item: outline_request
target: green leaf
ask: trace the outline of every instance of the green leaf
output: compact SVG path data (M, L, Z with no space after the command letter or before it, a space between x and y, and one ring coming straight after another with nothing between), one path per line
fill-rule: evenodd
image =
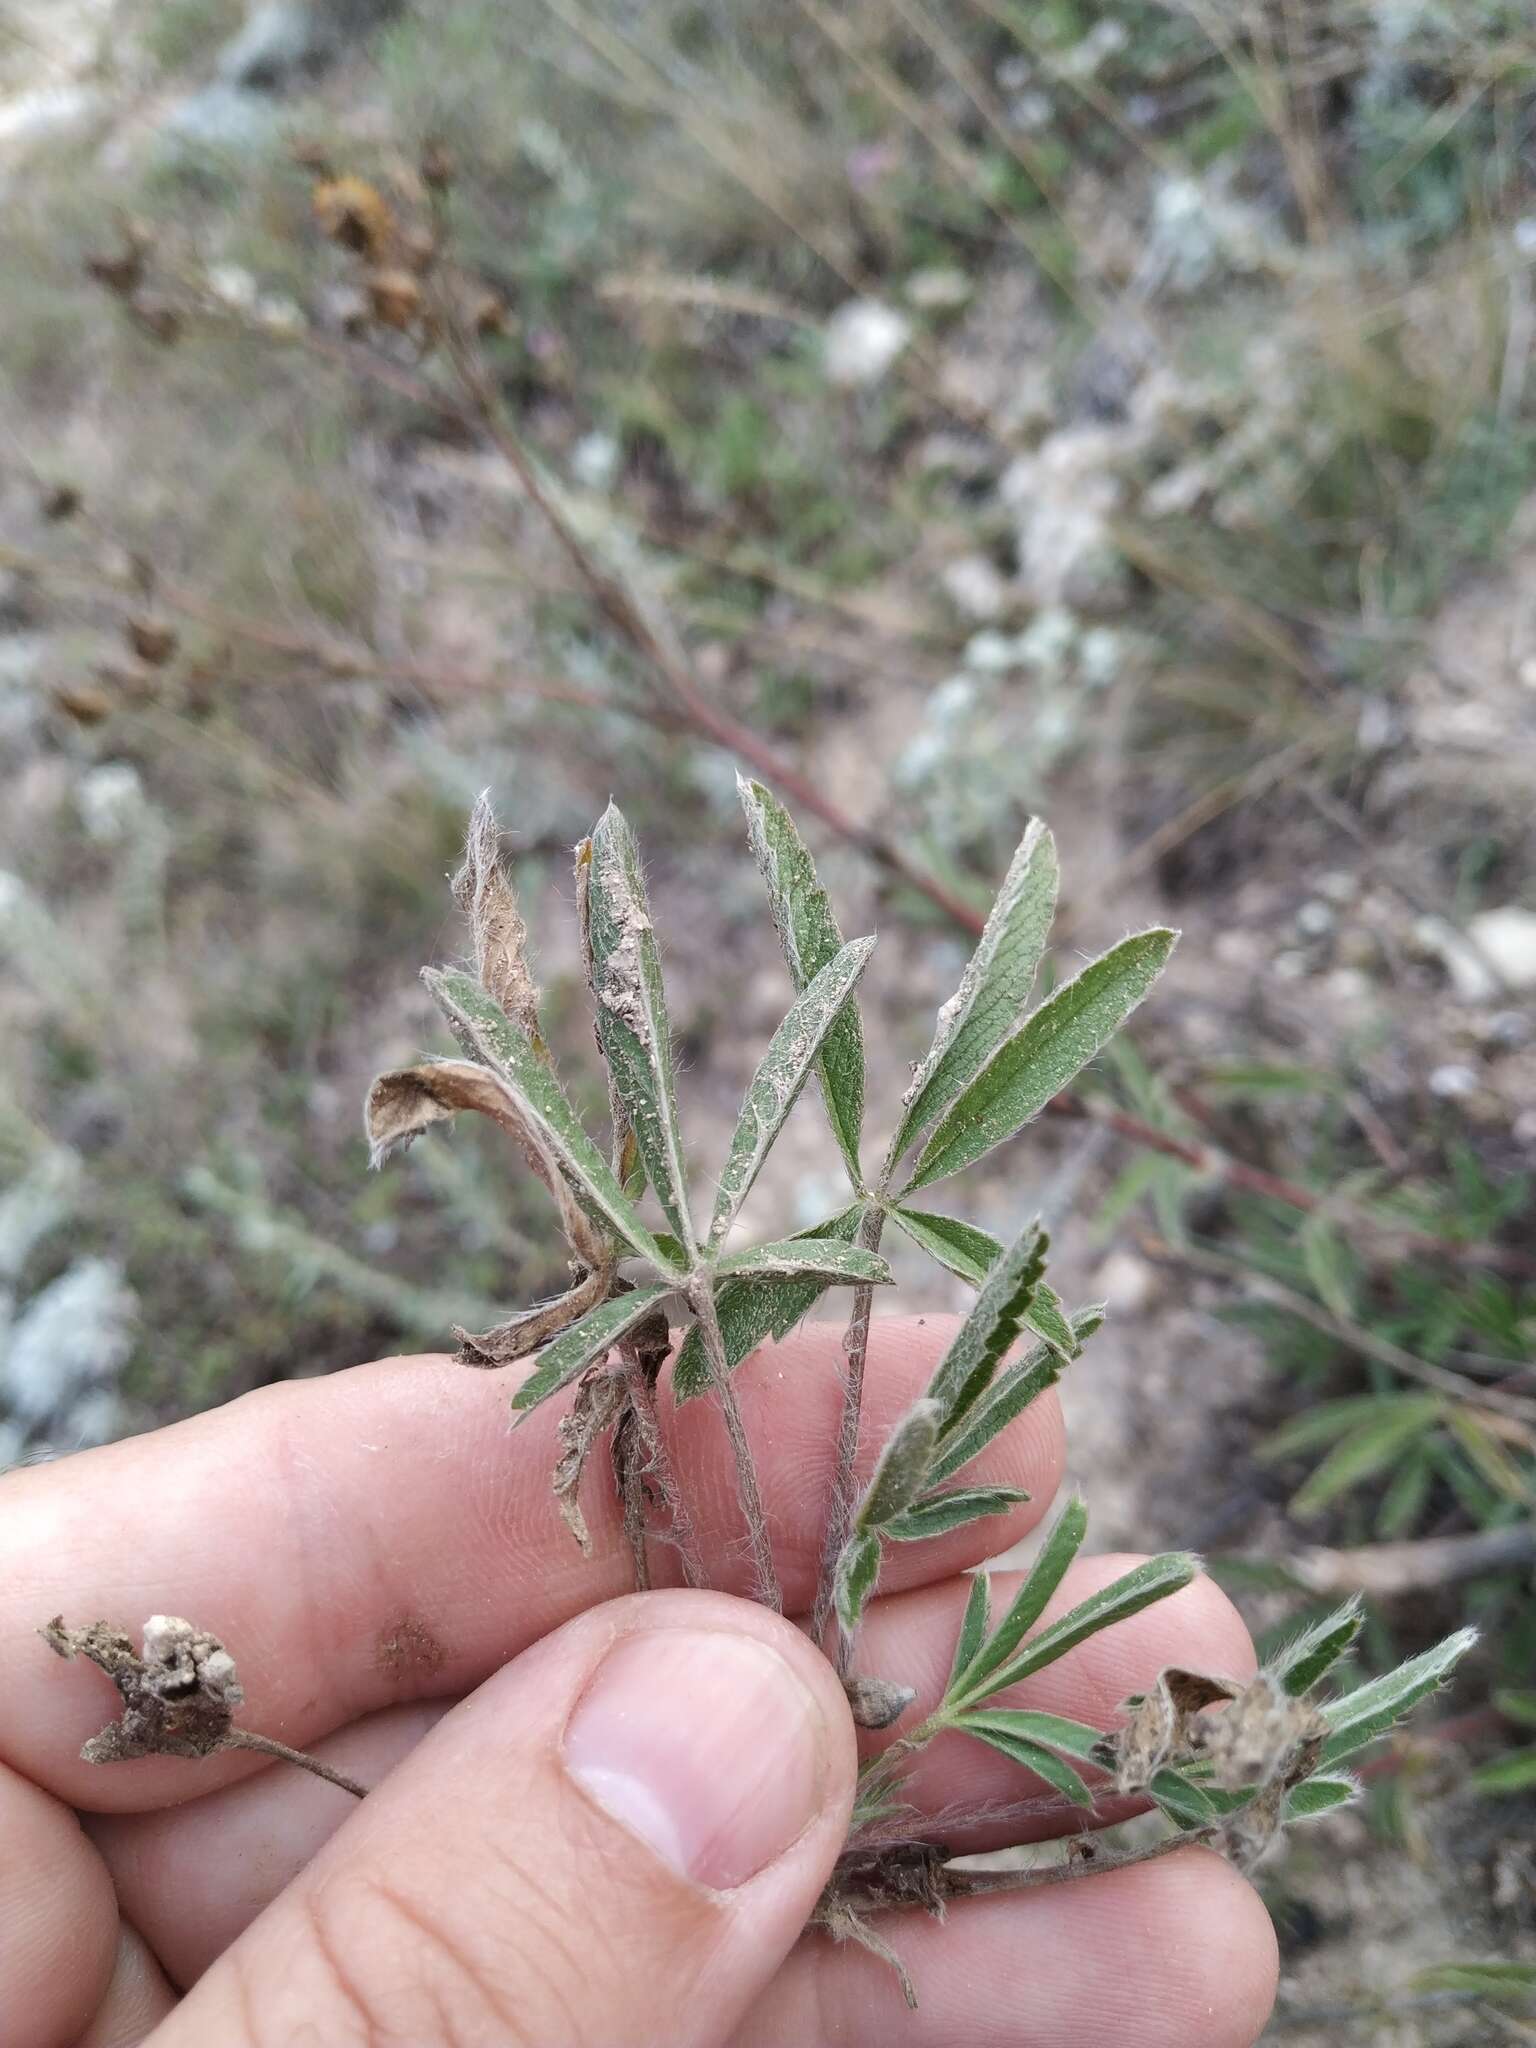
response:
M999 1687L988 1682L992 1674L1012 1656L1023 1638L1039 1618L1079 1550L1087 1530L1087 1509L1080 1495L1072 1495L1048 1533L1031 1568L999 1624L960 1677L963 1696L967 1701L984 1697Z
M619 810L611 803L593 830L588 888L588 915L598 1037L616 1089L630 1122L644 1167L673 1231L692 1252L696 1238L687 1199L687 1177L677 1113L673 1056L658 949L633 835Z
M1090 1597L1022 1646L1006 1663L989 1671L983 1680L975 1681L970 1673L965 1680L967 1699L975 1698L974 1682L981 1682L988 1693L1000 1691L1053 1662L1093 1634L1184 1588L1199 1574L1198 1560L1186 1553L1169 1553L1147 1561Z
M904 1193L960 1171L1015 1134L1061 1092L1102 1049L1151 988L1166 963L1178 935L1169 929L1155 928L1127 938L1054 992L1013 1036L1004 1042L941 1120L924 1149Z
M880 1569L880 1539L866 1531L856 1531L849 1539L839 1557L835 1575L834 1595L837 1614L844 1633L852 1636L858 1627L864 1606L874 1589Z
M1290 1697L1299 1697L1311 1690L1340 1658L1348 1653L1364 1625L1364 1615L1358 1595L1342 1607L1303 1631L1268 1662L1268 1667Z
M929 1473L934 1486L960 1471L1061 1376L1061 1362L1042 1345L1034 1347L1025 1359L1006 1369L951 1436L944 1439Z
M1476 1769L1470 1774L1469 1783L1474 1791L1481 1794L1497 1794L1528 1790L1536 1786L1536 1746L1510 1752Z
M1432 1397L1385 1392L1317 1404L1288 1421L1261 1442L1257 1454L1263 1462L1276 1462L1335 1442L1355 1426L1390 1413L1402 1399L1423 1400Z
M1454 1991L1492 1998L1523 1998L1536 1991L1536 1963L1497 1960L1491 1961L1450 1962L1432 1966L1417 1973L1411 1981L1411 1989L1420 1992Z
M856 1512L854 1526L859 1531L876 1532L911 1504L923 1487L937 1437L941 1412L937 1403L930 1399L920 1399L896 1422L880 1454L868 1486Z
M560 1334L540 1352L538 1365L515 1393L511 1404L515 1412L524 1413L559 1391L600 1358L675 1289L665 1284L633 1290L604 1302Z
M1058 881L1057 855L1051 833L1037 820L1031 820L994 902L982 934L954 995L940 1009L933 1045L916 1071L905 1096L906 1112L891 1156L899 1159L918 1135L962 1093L1003 1041L1017 1029L1034 982L1055 909Z
M1032 1300L1024 1317L1024 1325L1045 1343L1064 1364L1072 1362L1080 1352L1081 1344L1072 1322L1065 1313L1060 1298L1042 1278L1037 1286ZM1096 1307L1092 1312L1097 1316L1096 1328L1103 1318L1103 1310Z
M1337 1316L1346 1321L1352 1320L1355 1312L1354 1298L1358 1267L1344 1238L1325 1211L1318 1211L1303 1220L1298 1233L1298 1243L1306 1273L1322 1302Z
M1287 1823L1302 1821L1330 1814L1356 1802L1361 1794L1360 1783L1346 1773L1309 1778L1291 1789L1286 1796L1284 1818Z
M1206 1826L1225 1817L1250 1802L1254 1794L1248 1789L1228 1792L1214 1785L1196 1783L1180 1771L1165 1765L1155 1773L1148 1789L1156 1804L1181 1827Z
M985 1571L973 1575L945 1693L947 1698L954 1691L956 1679L974 1658L985 1638L989 1613L990 1581Z
M813 1275L827 1283L885 1285L894 1283L887 1261L875 1253L834 1238L797 1237L754 1246L718 1259L713 1270L721 1278L733 1277L749 1281Z
M957 1219L894 1205L888 1211L893 1221L910 1239L956 1276L979 1288L1003 1249L1000 1242L978 1227Z
M1005 1513L1030 1498L1027 1492L1012 1487L958 1489L926 1496L914 1502L911 1507L883 1525L883 1534L892 1541L906 1542L924 1540L977 1520Z
M1292 1499L1292 1510L1299 1516L1313 1516L1355 1485L1390 1466L1414 1440L1436 1425L1444 1410L1444 1398L1434 1395L1401 1396L1390 1411L1377 1415L1340 1441Z
M764 1341L781 1339L807 1315L831 1283L818 1277L785 1281L733 1280L720 1287L715 1299L728 1368L732 1371ZM688 1328L673 1364L672 1387L675 1402L679 1405L710 1392L712 1383L697 1324ZM863 1214L862 1204L853 1204L838 1216L808 1228L804 1237L849 1242L857 1234Z
M941 1407L945 1435L950 1434L988 1387L1003 1356L1017 1336L1044 1271L1048 1238L1036 1223L1030 1223L999 1258L965 1320L936 1369L927 1392Z
M798 997L775 1034L746 1093L719 1187L708 1239L711 1246L720 1244L758 1173L827 1038L851 998L876 943L873 937L854 941L841 948Z
M1507 1720L1520 1725L1536 1726L1536 1691L1506 1688L1495 1690L1492 1697L1492 1704L1497 1712Z
M1475 1629L1464 1629L1394 1670L1321 1707L1321 1712L1331 1731L1320 1758L1320 1768L1325 1770L1383 1735L1420 1700L1438 1688L1478 1638Z
M1060 1752L1086 1763L1097 1763L1105 1737L1103 1731L1075 1720L1036 1710L1004 1708L986 1708L967 1712L959 1724L973 1729L985 1726Z
M963 1715L953 1724L1032 1772L1074 1805L1092 1809L1095 1798L1077 1772L1049 1749L978 1718Z
M738 777L738 790L747 819L750 843L765 880L776 930L796 989L804 990L844 943L828 897L816 876L814 863L786 810L763 784ZM827 1033L817 1058L817 1069L829 1121L855 1188L863 1187L859 1158L864 1096L864 1057L862 1029L856 1005L849 1004Z
M663 1271L677 1270L643 1222L608 1163L584 1129L551 1068L470 975L456 970L428 970L423 971L424 981L466 1053L499 1072L518 1099L526 1116L555 1156L561 1170L588 1212L611 1229L615 1236Z

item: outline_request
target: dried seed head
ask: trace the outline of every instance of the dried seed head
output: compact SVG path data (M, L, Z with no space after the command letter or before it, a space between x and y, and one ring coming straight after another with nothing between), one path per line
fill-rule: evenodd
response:
M1109 1768L1113 1769L1116 1791L1125 1795L1146 1790L1158 1770L1176 1754L1192 1745L1192 1733L1204 1708L1236 1699L1241 1688L1230 1681L1171 1667L1162 1672L1148 1694L1131 1696L1121 1707L1128 1717L1125 1726L1107 1739L1104 1748Z
M314 217L321 232L329 239L377 264L389 254L394 234L394 218L386 201L371 183L354 175L324 179L315 186L311 200Z
M1294 1782L1300 1766L1311 1769L1327 1725L1318 1711L1307 1699L1291 1697L1272 1673L1260 1672L1251 1683L1222 1707L1191 1722L1188 1733L1189 1748L1212 1762L1216 1782L1229 1791Z
M591 1545L587 1527L577 1499L586 1464L602 1434L617 1421L629 1398L624 1373L600 1366L586 1373L578 1384L573 1406L556 1427L561 1453L552 1474L552 1485L559 1511L584 1555L590 1555Z
M82 1746L81 1757L92 1763L117 1762L154 1754L182 1757L204 1757L225 1745L234 1711L244 1700L234 1660L217 1638L178 1617L152 1616L144 1625L141 1654L135 1655L128 1635L102 1621L80 1630L69 1630L58 1617L40 1632L52 1649L67 1659L81 1654L106 1672L123 1701L122 1715Z
M374 318L381 324L400 331L410 330L418 321L422 311L422 292L416 278L409 270L395 267L372 270L366 281L369 303Z
M916 1699L915 1689L876 1677L853 1676L844 1679L843 1683L853 1721L861 1728L878 1730L892 1726Z
M178 644L177 634L165 621L142 615L135 615L127 621L125 629L127 639L133 651L140 660L152 667L163 667L174 657Z

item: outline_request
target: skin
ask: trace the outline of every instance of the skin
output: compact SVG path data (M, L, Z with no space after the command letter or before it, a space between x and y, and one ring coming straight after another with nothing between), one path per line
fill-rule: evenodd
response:
M277 1386L158 1433L0 1478L0 1979L13 2048L341 2043L773 2048L772 2044L975 2044L975 2048L1242 2048L1261 2033L1273 1996L1276 1952L1267 1916L1244 1880L1202 1849L1044 1892L966 1902L942 1926L915 1912L881 1922L919 1987L920 2010L908 2014L887 1966L801 1930L842 1843L858 1757L890 1737L856 1735L831 1670L798 1629L740 1598L749 1580L727 1446L710 1402L696 1402L666 1423L717 1592L628 1593L624 1539L597 1471L584 1491L595 1554L583 1560L550 1500L557 1402L508 1435L506 1395L521 1369L486 1375L428 1356ZM138 1627L155 1612L183 1613L230 1645L248 1696L240 1724L315 1752L375 1789L363 1804L288 1767L243 1754L91 1767L76 1752L116 1709L101 1673L54 1659L35 1632L52 1615ZM924 1545L893 1546L861 1643L860 1666L918 1686L920 1712L941 1692L968 1585L961 1573L1025 1535L1045 1514L1063 1470L1061 1415L1047 1395L966 1476L1029 1489L1027 1506ZM738 1378L791 1614L809 1606L838 1402L838 1331L815 1325L749 1361ZM1200 1579L1017 1687L1008 1700L1111 1726L1119 1700L1171 1663L1242 1676L1254 1667L1246 1630L1220 1591ZM728 1806L696 1872L666 1859L579 1767L589 1748L650 1711L694 1799ZM864 1464L926 1381L954 1325L938 1317L879 1322L870 1351ZM929 1812L1040 1800L1041 1787L988 1748L950 1735L917 1763L910 1793ZM1055 1833L1077 1821L1043 1810L946 1831L957 1850ZM1094 1557L1071 1572L1046 1621L1133 1561ZM674 1708L655 1691L686 1669Z

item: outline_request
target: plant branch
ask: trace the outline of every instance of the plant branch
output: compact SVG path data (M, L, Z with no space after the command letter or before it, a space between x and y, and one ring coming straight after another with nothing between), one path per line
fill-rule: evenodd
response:
M303 1769L359 1799L366 1798L368 1788L322 1762L318 1759L272 1738L237 1727L230 1727L219 1746L228 1749L242 1749L287 1762Z
M1244 1283L1256 1298L1272 1303L1350 1348L1406 1378L1519 1425L1518 1440L1530 1444L1536 1417L1536 1400L1467 1382L1462 1376L1421 1358L1373 1332L1349 1322L1301 1292L1220 1253L1194 1246L1176 1247L1159 1238L1145 1235L1140 1242L1145 1253L1156 1261Z
M753 1454L747 1437L724 1346L712 1290L711 1277L707 1271L695 1277L687 1296L700 1327L705 1358L735 1460L741 1508L746 1522L755 1583L755 1598L775 1612L783 1613L782 1592L776 1572Z
M859 1444L863 1391L874 1288L863 1284L855 1289L852 1313L844 1338L844 1393L827 1508L817 1589L810 1624L810 1639L822 1646L833 1607L837 1563L850 1532L854 1503L854 1474ZM857 1243L872 1253L879 1250L885 1220L884 1211L872 1202L863 1213ZM846 1677L851 1669L855 1640L839 1626L835 1661L839 1676Z

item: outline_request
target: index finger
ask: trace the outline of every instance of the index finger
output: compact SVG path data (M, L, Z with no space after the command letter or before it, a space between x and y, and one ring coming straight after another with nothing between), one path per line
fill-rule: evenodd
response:
M630 1564L606 1475L594 1471L584 1502L594 1553L584 1558L557 1515L550 1489L558 1404L547 1404L509 1437L506 1396L517 1372L477 1373L431 1357L386 1361L311 1381L282 1383L172 1428L0 1479L0 1758L77 1807L133 1812L194 1798L259 1766L240 1754L89 1766L76 1753L116 1707L102 1675L84 1665L61 1667L35 1631L56 1613L75 1625L106 1618L135 1634L150 1613L180 1613L221 1638L236 1658L247 1699L240 1724L300 1747L356 1717L397 1701L465 1693L530 1644L586 1607L631 1589ZM757 1455L778 1566L791 1611L810 1604L841 1398L839 1328L815 1324L748 1360L738 1375L744 1418ZM947 1576L1016 1541L1042 1514L1061 1476L1060 1409L1045 1395L967 1472L968 1481L1025 1488L1030 1504L922 1544L895 1546L887 1569L891 1591ZM713 1583L743 1593L751 1585L730 1455L713 1402L700 1401L663 1418ZM928 1380L953 1319L882 1318L872 1329L865 1403L865 1463ZM662 1544L651 1546L659 1579L676 1581L676 1560Z

